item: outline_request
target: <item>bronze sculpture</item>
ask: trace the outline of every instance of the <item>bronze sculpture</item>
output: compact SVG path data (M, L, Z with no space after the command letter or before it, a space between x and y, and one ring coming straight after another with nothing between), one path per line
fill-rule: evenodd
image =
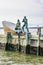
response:
M25 15L22 22L24 22L24 24L22 28L24 32L24 27L26 27L26 28L29 33L28 26L28 21L26 17Z

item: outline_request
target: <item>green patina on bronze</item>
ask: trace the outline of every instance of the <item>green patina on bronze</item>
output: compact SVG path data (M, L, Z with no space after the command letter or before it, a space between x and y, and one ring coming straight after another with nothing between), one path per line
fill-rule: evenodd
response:
M24 24L22 28L24 32L24 27L26 27L26 28L29 33L28 26L28 21L26 17L25 15L22 22L24 22Z
M11 43L12 38L11 33L12 32L8 32L7 35L7 42L8 44Z

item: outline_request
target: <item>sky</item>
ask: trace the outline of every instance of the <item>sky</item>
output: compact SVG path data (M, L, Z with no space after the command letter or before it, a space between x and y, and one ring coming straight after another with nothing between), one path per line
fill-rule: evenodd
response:
M17 22L17 18L18 20L19 18L21 23L24 16L27 16L28 22L30 24L38 25L42 25L43 27L43 0L0 0L0 26L2 26L2 21L7 20L5 21L9 21L15 23Z

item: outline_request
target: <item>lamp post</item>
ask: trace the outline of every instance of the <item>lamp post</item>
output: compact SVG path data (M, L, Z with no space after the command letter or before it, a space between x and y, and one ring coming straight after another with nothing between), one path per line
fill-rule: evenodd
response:
M18 41L19 45L18 43L18 48L19 52L21 52L21 48L20 41L20 30L17 31L19 31L18 34Z

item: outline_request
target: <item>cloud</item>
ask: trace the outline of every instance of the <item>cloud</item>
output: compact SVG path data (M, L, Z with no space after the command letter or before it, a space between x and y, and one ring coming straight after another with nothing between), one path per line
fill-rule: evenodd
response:
M42 23L43 21L43 0L0 0L0 21L5 20L12 21L13 22L17 20L15 19L19 18L21 21L24 15L26 15L29 20L29 16L31 21L29 22L34 24L37 23L35 24L40 23Z
M20 16L24 15L31 16L35 16L39 15L39 16L43 14L42 11L43 13L43 7L42 9L43 5L40 5L41 0L40 1L38 0L0 0L0 12L1 14L5 14L8 15L6 14L15 15L19 15L17 16L22 15Z
M2 21L5 20L15 23L16 23L18 18L19 18L21 23L22 23L22 20L25 15L27 16L28 22L30 26L31 24L38 25L42 25L43 27L43 0L0 0L0 26L2 26Z

